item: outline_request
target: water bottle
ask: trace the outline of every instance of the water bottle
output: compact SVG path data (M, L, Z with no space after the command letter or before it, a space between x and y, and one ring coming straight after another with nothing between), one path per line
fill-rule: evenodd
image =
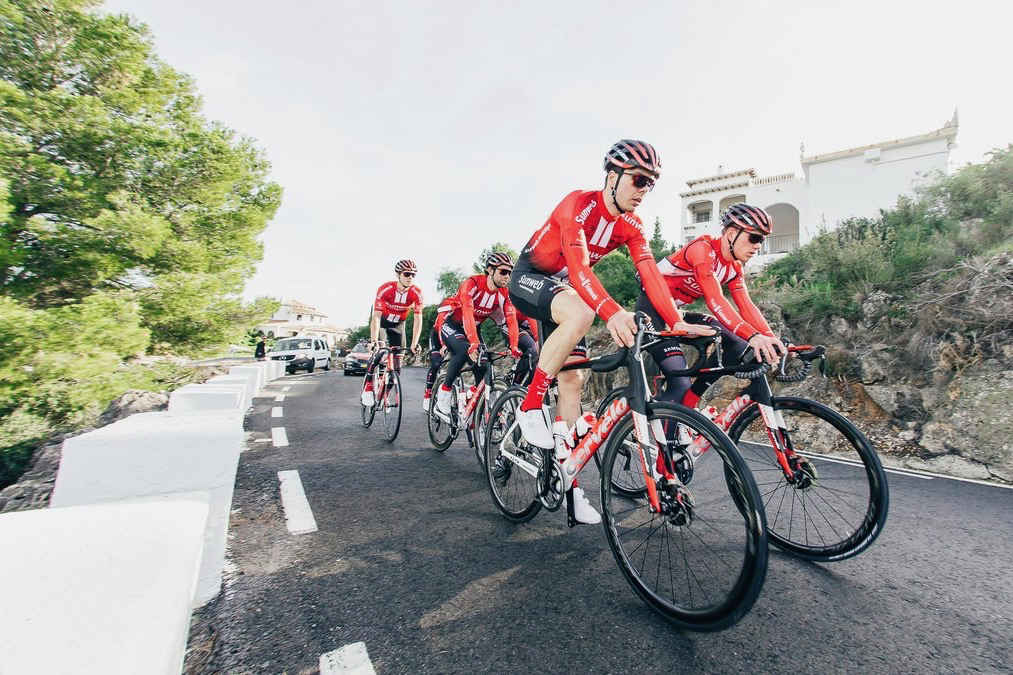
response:
M593 413L587 412L580 416L576 421L573 427L568 430L566 437L566 443L571 450L576 447L579 442L590 430L597 420Z

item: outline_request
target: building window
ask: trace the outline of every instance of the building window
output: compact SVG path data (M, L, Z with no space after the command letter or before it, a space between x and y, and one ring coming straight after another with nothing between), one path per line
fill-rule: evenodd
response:
M301 314L297 314L297 321L302 321L302 316Z
M711 219L711 213L710 209L705 211L699 211L695 212L694 217L694 223L700 223L709 222Z

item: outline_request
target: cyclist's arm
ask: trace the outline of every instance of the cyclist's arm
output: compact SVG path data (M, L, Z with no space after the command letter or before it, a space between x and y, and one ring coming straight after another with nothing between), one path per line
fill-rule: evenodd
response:
M381 316L381 311L374 309L370 322L370 328L369 332L370 338L370 342L376 342L378 338Z
M632 236L627 242L627 247L640 277L642 285L651 303L670 328L683 319L669 288L659 270L655 261L651 250L639 227L631 226Z
M479 343L477 327L474 315L474 305L471 296L471 292L477 288L475 282L470 278L464 281L459 288L457 299L461 306L462 325L468 338L470 345L476 345Z
M529 318L528 323L531 335L535 343L537 344L539 339L538 335L537 322L535 319Z
M508 297L504 296L503 310L508 332L508 343L511 350L514 351L518 349L519 329L515 309Z
M421 291L418 290L416 302L414 306L414 311L413 334L411 344L414 346L419 344L422 331L423 315L423 303Z
M733 279L728 285L729 292L742 317L753 327L754 331L770 337L776 337L765 320L760 311L752 301L741 274Z
M570 214L560 219L561 225L560 229L561 245L569 276L570 284L586 304L605 322L621 309L618 303L610 297L590 268L589 255L583 230Z
M722 293L719 282L714 275L712 267L712 250L704 241L690 247L686 252L686 260L691 266L696 281L701 289L708 308L723 325L744 340L748 340L757 331L737 313Z

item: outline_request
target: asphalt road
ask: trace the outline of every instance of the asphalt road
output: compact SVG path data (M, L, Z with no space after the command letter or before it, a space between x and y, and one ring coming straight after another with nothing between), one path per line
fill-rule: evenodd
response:
M362 379L335 372L289 376L272 383L247 417L248 441L240 463L230 527L230 570L225 592L196 616L187 663L189 672L315 673L320 655L351 643L364 642L376 673L753 672L849 673L862 672L1013 672L1013 489L890 473L891 504L886 529L871 549L853 559L826 565L803 562L772 550L765 588L749 616L722 633L700 634L676 630L645 607L620 575L600 525L566 529L564 512L543 513L524 526L507 523L495 509L471 449L460 439L443 455L431 450L420 403L424 370L407 369L404 378L408 404L399 439L387 444L378 420L369 430L361 426L357 401ZM290 535L280 500L278 471L298 470L319 531ZM284 426L290 445L278 448L266 441L276 426ZM283 408L283 418L271 417L274 406ZM284 402L272 400L286 386Z

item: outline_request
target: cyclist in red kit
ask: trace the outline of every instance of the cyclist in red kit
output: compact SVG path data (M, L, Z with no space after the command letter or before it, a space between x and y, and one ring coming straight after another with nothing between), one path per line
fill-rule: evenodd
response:
M410 350L417 351L422 325L421 319L423 306L422 291L413 284L418 269L412 260L399 260L395 266L396 280L385 283L377 289L370 326L370 348L376 350L380 328L384 329L387 344L392 347L404 347L404 324L409 312L414 309L416 317ZM374 355L367 368L365 384L361 399L362 405L369 407L374 404L371 376L379 361L378 355ZM395 368L400 371L400 356L395 354Z
M610 297L590 268L608 253L625 244L642 280L642 285L668 327L691 332L711 333L710 327L693 327L684 321L654 261L639 218L633 213L660 177L661 162L653 146L642 141L623 140L612 145L604 159L606 179L603 191L573 191L555 208L544 225L530 239L521 254L510 281L510 297L516 307L530 317L543 322L545 338L528 393L516 415L525 441L541 448L552 448L554 444L547 415L542 409L544 397L552 378L557 378L559 393L557 414L571 426L580 415L580 395L583 376L580 371L558 372L565 362L587 357L584 338L596 314L604 321L616 344L632 347L636 325L633 313L623 309ZM601 519L578 486L571 494L577 522L598 523Z
M746 287L743 267L759 250L764 240L772 231L772 219L763 208L741 203L731 206L722 216L722 233L720 237L700 236L656 264L678 306L689 304L702 297L713 315L686 314L687 320L710 325L722 333L722 351L731 358L740 359L751 351L757 360L775 363L786 348L779 338L775 335L750 297ZM695 407L702 395L715 379L700 375L690 385L690 378L669 375L688 368L680 346L677 340L665 340L649 349L651 356L666 375L666 388L659 398ZM646 293L641 293L636 306L636 311L643 311L655 321L660 319L659 314ZM727 300L721 290L722 286L728 289L734 308ZM708 366L717 366L716 355L712 354Z
M468 360L476 360L482 345L477 328L497 310L503 311L509 334L508 343L515 358L521 355L518 349L518 328L514 309L506 290L514 263L508 254L496 252L490 255L485 262L486 273L467 278L460 286L455 300L457 306L445 316L440 335L443 344L452 355L448 365L446 377L437 394L436 409L445 414L451 414L452 385ZM477 383L484 375L484 369L480 368L473 371Z

